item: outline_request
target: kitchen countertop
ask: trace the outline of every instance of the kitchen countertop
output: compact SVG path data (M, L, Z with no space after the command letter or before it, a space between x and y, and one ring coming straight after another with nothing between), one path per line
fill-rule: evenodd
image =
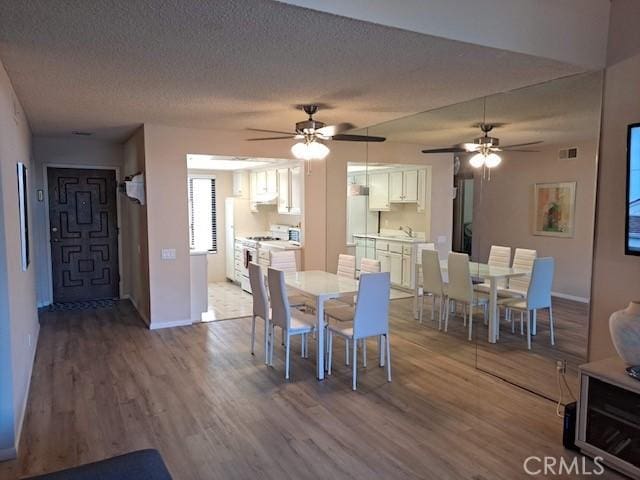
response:
M303 248L302 246L298 245L291 244L288 240L274 240L270 241L258 242L261 247L275 248L285 250L299 250Z
M386 236L375 234L353 234L353 237L362 238L378 239L379 240L400 242L413 244L420 243L428 243L428 241L424 239L405 236L405 237Z

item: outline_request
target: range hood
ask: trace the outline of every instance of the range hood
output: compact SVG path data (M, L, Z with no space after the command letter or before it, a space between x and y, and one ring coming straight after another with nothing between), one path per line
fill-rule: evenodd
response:
M278 194L276 193L262 193L264 194L260 194L256 195L255 200L255 204L262 205L269 205L276 204L277 202Z

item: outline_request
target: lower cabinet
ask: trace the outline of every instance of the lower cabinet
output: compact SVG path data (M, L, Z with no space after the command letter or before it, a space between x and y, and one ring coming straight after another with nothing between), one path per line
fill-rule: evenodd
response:
M402 259L402 280L401 285L406 288L411 288L412 284L413 270L413 266L411 260L411 255L403 254Z
M381 271L384 272L389 272L390 270L390 254L387 252L385 252L377 250L376 253L376 257L380 262Z
M389 253L390 263L390 269L389 267L390 275L390 279L392 284L400 285L402 282L402 270L403 264L402 260L403 256L399 253Z

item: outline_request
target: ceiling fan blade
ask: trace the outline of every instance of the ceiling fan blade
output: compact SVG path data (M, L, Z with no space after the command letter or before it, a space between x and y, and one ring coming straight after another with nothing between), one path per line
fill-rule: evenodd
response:
M264 129L247 128L246 130L250 131L268 133L274 133L278 134L289 135L291 136L296 135L296 132L288 132L272 130Z
M428 154L443 153L460 153L467 152L467 150L461 147L448 147L446 148L442 148L428 149L422 150L422 153Z
M328 125L315 131L320 135L328 137L332 137L346 131L354 129L355 125L348 123L340 123L336 125Z
M530 142L517 144L502 146L498 147L504 150L520 147L533 145L537 145L543 143L543 141L533 141L535 142Z
M329 140L346 141L369 142L383 142L387 139L384 137L370 136L360 135L338 134L339 135L332 136Z
M532 153L537 153L540 151L538 150L518 149L508 149L507 152L513 152ZM493 151L502 151L502 149L490 149Z
M287 136L275 137L251 138L247 139L247 141L256 141L271 140L290 139L295 138L290 135Z

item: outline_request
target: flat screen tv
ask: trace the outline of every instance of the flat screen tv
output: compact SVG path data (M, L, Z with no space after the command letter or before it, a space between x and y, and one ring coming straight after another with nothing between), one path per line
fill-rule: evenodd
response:
M628 129L627 152L627 199L625 252L629 255L640 255L640 123L629 125Z

